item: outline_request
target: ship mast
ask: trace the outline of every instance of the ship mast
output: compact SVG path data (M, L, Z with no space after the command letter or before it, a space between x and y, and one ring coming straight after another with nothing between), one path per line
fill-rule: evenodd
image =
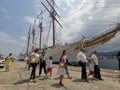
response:
M52 22L53 30L53 47L55 47L55 21L54 16L55 18L55 13L53 9L52 11L52 20L53 24ZM52 0L52 6L54 9L54 0Z
M58 23L61 28L63 28L60 22L56 19L56 14L60 19L60 17L56 11L55 8L55 2L56 1L52 0L51 3L47 0L46 0L50 7L51 7L51 11L47 8L45 4L41 2L41 3L46 9L49 13L52 19L52 23L53 35L53 46L54 48L56 43L55 42L55 21Z
M41 40L43 28L42 24L43 18L43 13L42 10L40 14L41 16L39 20L39 24L40 32L40 36L39 47L41 51ZM41 18L41 22L40 20Z
M31 26L30 25L28 33L28 37L27 46L26 53L28 56L29 46L30 38L30 34Z
M32 40L32 53L34 50L34 45L35 33L35 27L32 31L32 37L33 35Z

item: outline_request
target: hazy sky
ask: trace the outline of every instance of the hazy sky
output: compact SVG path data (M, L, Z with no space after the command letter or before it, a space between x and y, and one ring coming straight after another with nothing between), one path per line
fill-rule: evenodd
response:
M62 30L57 24L57 32L56 30L57 38L62 42L71 42L79 40L81 38L81 34L87 37L94 36L104 31L113 26L118 22L120 22L120 0L55 0L57 7L56 9L62 19L60 21L64 28ZM40 11L43 10L44 16L44 28L43 35L47 34L47 33L49 26L48 22L50 22L50 20L48 19L50 15L49 14L41 4L41 1L50 8L49 7L45 0L4 0L0 0L0 51L4 54L9 54L7 53L12 52L15 54L21 53L26 43L26 39L28 30L30 25L33 25L35 17L39 15ZM120 36L118 33L117 36L109 42L103 46L106 50L110 50L111 46L114 50L116 50L120 48L120 39L119 41ZM37 20L36 24L39 21ZM45 39L45 38L46 37L42 38Z

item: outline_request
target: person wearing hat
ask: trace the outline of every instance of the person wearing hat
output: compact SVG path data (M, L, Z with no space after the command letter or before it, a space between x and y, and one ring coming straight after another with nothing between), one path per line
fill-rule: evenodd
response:
M32 69L30 77L30 80L33 79L33 83L36 83L35 78L36 69L39 59L39 53L38 55L39 49L35 49L33 53L31 55L31 61L30 61Z
M85 49L84 48L80 48L80 51L77 55L77 61L81 64L82 70L81 75L81 79L86 80L84 81L89 82L87 78L86 65L87 61L88 62L87 58L85 54Z

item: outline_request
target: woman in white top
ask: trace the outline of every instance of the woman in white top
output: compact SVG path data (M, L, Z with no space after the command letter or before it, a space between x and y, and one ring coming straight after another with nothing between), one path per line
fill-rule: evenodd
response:
M66 73L66 74L70 80L72 77L68 74L70 74L68 68L68 61L67 57L66 50L63 50L62 56L66 65L65 69Z

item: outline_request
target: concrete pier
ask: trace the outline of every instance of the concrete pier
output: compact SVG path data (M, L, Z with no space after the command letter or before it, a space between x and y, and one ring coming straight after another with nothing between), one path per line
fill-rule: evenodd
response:
M44 79L44 73L42 72L43 73L41 77L39 79L38 76L38 66L37 68L36 75L36 79L37 83L30 82L29 79L31 71L32 70L27 70L27 68L25 68L25 62L15 61L12 64L12 65L9 72L5 72L4 68L2 69L0 69L0 90L120 90L120 78L118 78L119 71L111 70L101 69L101 74L103 79L104 79L103 81L90 79L89 82L90 83L84 82L84 81L80 79L81 75L81 69L82 68L78 67L69 66L70 73L72 77L72 79L67 79L67 77L66 75L63 81L65 87L60 87L58 83L59 83L59 76L57 74L57 65L54 65L53 72L53 79L51 80L50 78L46 79ZM88 70L87 71L88 73Z

